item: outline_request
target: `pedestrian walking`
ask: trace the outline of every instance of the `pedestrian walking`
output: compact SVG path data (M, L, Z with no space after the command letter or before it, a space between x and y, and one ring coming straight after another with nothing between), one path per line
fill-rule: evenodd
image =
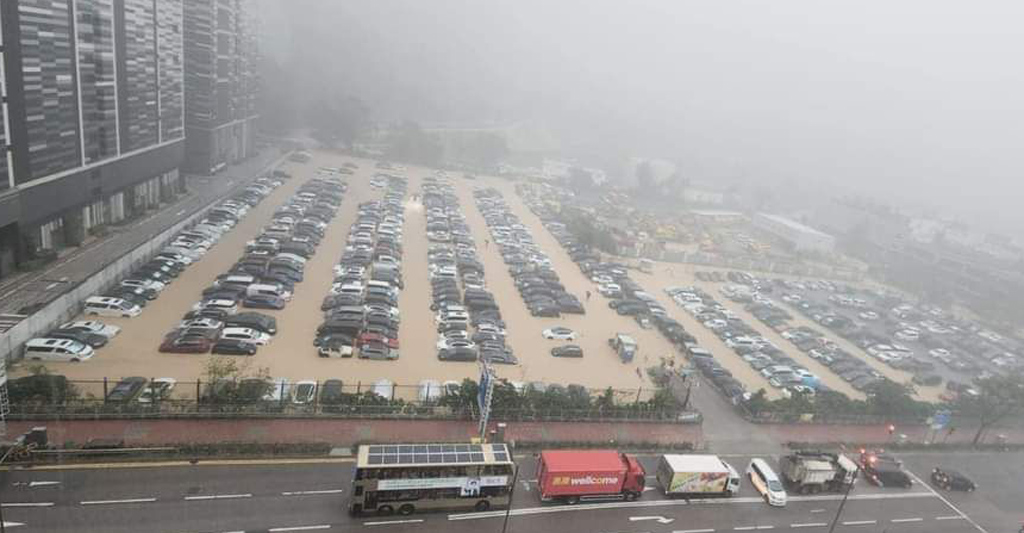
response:
M586 301L589 301L591 297L591 293L588 289L588 291L586 291Z

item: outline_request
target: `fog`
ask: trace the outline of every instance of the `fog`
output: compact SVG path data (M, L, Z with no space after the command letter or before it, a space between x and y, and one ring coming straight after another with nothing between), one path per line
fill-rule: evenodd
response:
M261 0L266 56L280 64L296 103L325 94L356 96L368 104L376 120L412 118L426 125L473 127L536 123L555 131L566 152L613 152L675 160L695 181L786 184L786 194L867 194L910 209L956 217L1019 236L1024 234L1024 211L1016 209L1024 173L1024 72L1019 61L1024 45L1024 3L1014 0L971 2L948 0L867 2L791 0L787 2L647 1L426 1Z

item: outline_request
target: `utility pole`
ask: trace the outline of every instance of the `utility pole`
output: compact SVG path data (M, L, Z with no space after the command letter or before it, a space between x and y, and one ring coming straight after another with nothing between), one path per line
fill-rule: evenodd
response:
M511 487L509 493L509 502L507 506L502 529L502 533L506 533L511 513L514 493L516 486L518 477L519 467L518 465L514 465L514 473Z
M849 495L855 483L855 480L849 484L846 490L838 508L835 516L829 528L828 533L833 533Z

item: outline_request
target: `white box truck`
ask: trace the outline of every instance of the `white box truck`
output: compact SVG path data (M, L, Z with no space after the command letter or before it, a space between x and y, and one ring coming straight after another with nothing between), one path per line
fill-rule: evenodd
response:
M656 478L666 496L671 497L693 495L701 495L712 496L716 495L731 496L739 492L740 476L732 466L715 455L700 455L694 454L686 455L668 454L661 456L657 469Z

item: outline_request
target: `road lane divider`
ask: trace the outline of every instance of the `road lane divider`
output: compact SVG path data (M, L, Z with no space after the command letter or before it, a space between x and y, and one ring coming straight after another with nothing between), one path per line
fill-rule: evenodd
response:
M146 503L156 502L158 498L134 498L132 499L110 500L82 501L79 504L84 506L91 505L102 505L123 504Z
M665 499L627 502L613 502L573 505L550 506L514 509L508 513L512 516L525 516L554 513L623 508L640 508L697 505L763 504L764 499L760 497L739 497L734 498ZM897 494L862 494L849 496L847 500L869 500L917 498L930 498L935 496L927 491ZM506 511L488 511L447 515L449 521L495 518L502 518L506 515ZM789 497L790 503L842 500L842 495Z
M847 526L872 525L877 524L877 520L861 520L857 521L846 521L842 522L842 525Z
M190 501L219 500L251 498L251 493L246 494L233 494L211 495L185 496L183 500Z
M816 522L812 523L795 523L790 525L791 528L801 528L820 527L824 527L828 526L828 523L822 522Z
M283 527L273 528L267 529L271 533L280 533L296 531L324 530L333 527L330 525L311 525L309 526L299 526Z
M292 491L287 491L281 492L281 495L286 496L294 496L315 495L338 494L343 492L343 489L325 489L323 490Z
M390 525L409 524L420 523L424 522L424 519L407 519L405 520L377 521L363 523L364 526L377 526Z
M962 520L966 518L964 516L960 516L956 515L958 516L941 516L935 517L935 520L943 521L948 520Z
M675 530L671 533L714 533L716 529L707 528L709 529L701 529L679 530Z
M891 520L892 523L904 523L919 522L923 521L923 518L918 517L914 518L910 518L892 519Z
M4 508L19 508L42 507L53 507L55 503L51 502L6 502L1 505Z

